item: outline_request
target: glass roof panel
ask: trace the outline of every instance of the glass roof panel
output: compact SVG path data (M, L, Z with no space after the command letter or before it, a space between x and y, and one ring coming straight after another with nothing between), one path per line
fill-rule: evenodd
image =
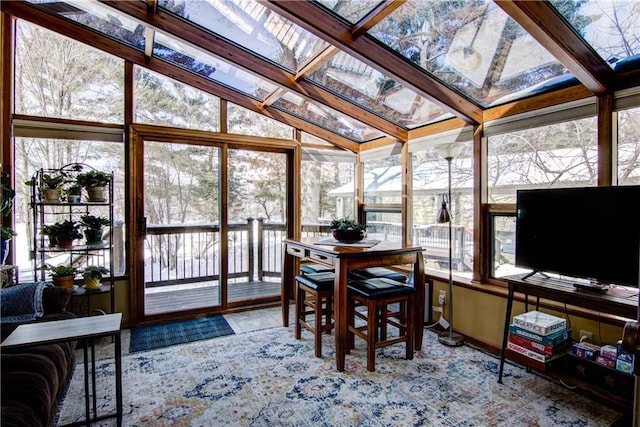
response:
M357 142L364 142L384 136L381 132L366 125L328 107L313 103L291 92L286 92L283 96L278 99L272 106L280 109L333 132Z
M407 128L413 128L442 118L446 112L436 105L390 78L344 52L340 52L308 77L312 81L327 89L336 93L361 106L370 110L391 121Z
M621 60L640 54L640 2L636 0L588 0L581 2L570 2L555 0L550 0L552 4L582 38L593 47L600 56L612 67Z
M361 0L357 1L349 0L315 0L326 8L330 9L335 13L353 24L357 23L368 13L382 2L381 0Z
M42 7L50 13L57 14L72 20L95 31L139 50L144 50L145 42L144 35L145 25L141 22L108 7L94 0L74 0L63 2L52 0L35 0L29 2Z
M493 2L481 0L466 0L453 2L411 1L405 3L371 29L368 34L399 53L449 86L464 94L484 108L499 99L518 92L527 95L526 89L569 73L555 58L497 6Z
M294 73L298 71L328 46L326 42L273 12L254 0L227 0L223 1L207 0L196 1L190 0L160 0L159 6L185 19L225 38L276 64L289 70Z
M262 101L270 94L277 89L277 86L265 80L255 76L221 59L192 46L156 31L153 54L159 58L163 59L175 65L188 70L201 76L219 83Z

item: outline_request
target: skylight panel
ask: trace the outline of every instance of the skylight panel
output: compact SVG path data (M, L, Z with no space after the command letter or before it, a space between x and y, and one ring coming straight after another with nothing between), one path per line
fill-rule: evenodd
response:
M335 93L401 126L408 128L413 128L438 119L445 113L441 108L392 79L344 52L340 52L308 77L308 79L330 91Z
M227 62L200 49L166 35L161 32L156 32L153 54L159 58L211 80L215 81L228 87L262 101L278 87Z
M589 0L582 2L561 2L557 0L551 0L551 3L580 36L612 67L621 61L631 57L640 55L640 3L636 0Z
M94 31L116 40L139 50L144 50L145 42L144 36L145 26L142 22L123 14L104 5L94 0L73 0L61 3L66 7L60 7L61 2L53 0L51 1L36 1L29 2L42 7L50 13L57 14L74 21Z
M278 99L272 106L298 117L357 142L364 142L385 136L381 132L328 107L311 102L291 92L286 92L283 96Z
M254 0L210 0L193 1L179 0L175 1L161 0L159 6L211 32L219 35L245 49L272 62L277 65L295 73L326 48L328 44L300 27L269 10Z
M492 2L481 0L468 0L456 2L406 2L370 30L368 34L403 56L445 84L463 94L481 106L486 107L500 98L520 92L526 97L526 90L542 82L568 74L568 70L553 57L549 52L503 11Z
M356 1L350 0L317 0L316 2L328 9L332 10L336 14L353 24L354 24L361 20L368 13L383 1L377 0L360 0Z

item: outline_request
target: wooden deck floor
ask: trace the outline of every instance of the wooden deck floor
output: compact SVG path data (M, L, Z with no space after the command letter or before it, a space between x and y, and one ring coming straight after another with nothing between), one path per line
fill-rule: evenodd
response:
M149 315L187 310L220 305L219 288L218 284L212 285L205 285L200 283L196 286L185 285L178 287L174 286L169 290L164 291L156 290L149 292L145 295L145 314ZM228 302L248 301L266 297L279 296L281 287L279 280L278 282L255 282L233 283L228 285Z

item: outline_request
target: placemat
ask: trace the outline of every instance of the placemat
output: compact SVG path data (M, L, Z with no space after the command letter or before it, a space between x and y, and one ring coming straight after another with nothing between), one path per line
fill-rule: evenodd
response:
M333 238L329 238L313 243L317 245L336 246L344 246L353 247L370 248L376 245L382 241L380 240L365 240L350 242L339 241Z

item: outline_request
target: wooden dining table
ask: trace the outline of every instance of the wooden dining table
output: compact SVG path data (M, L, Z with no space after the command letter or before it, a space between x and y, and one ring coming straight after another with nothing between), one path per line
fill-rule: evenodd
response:
M281 296L283 325L289 327L289 307L294 295L295 276L299 273L299 261L304 259L316 263L332 267L335 271L334 294L334 307L336 367L338 371L344 371L347 342L347 289L348 271L372 267L412 265L412 276L410 280L416 291L415 333L414 340L416 350L421 350L424 330L425 289L424 260L421 247L386 241L373 241L367 240L352 244L332 243L325 236L315 238L288 238L283 241Z

